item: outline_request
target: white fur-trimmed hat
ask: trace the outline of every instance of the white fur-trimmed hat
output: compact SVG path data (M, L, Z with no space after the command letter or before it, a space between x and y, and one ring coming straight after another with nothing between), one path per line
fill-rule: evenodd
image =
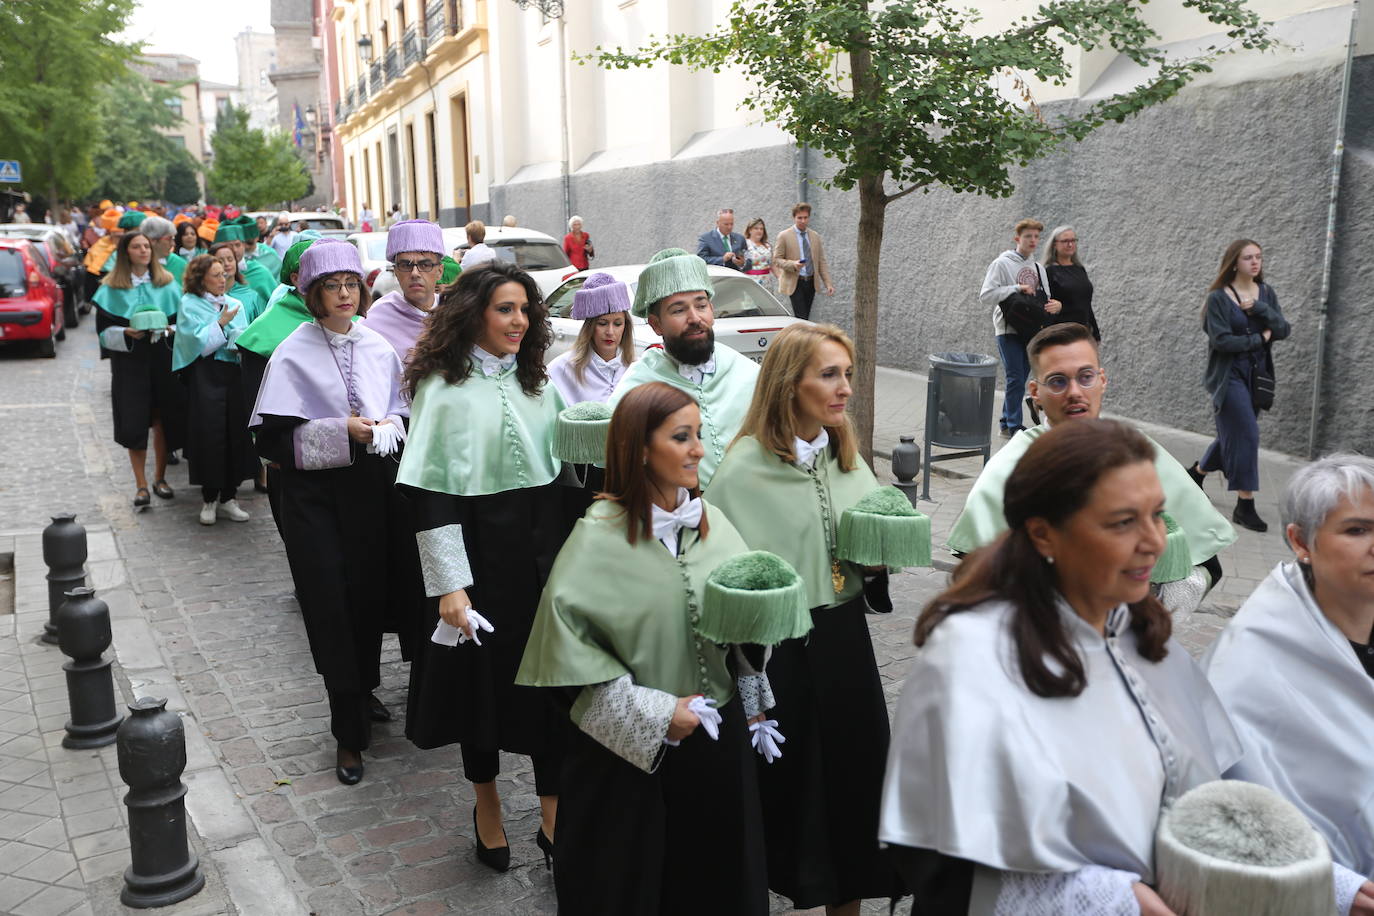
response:
M1295 806L1264 786L1235 780L1221 780L1195 787L1162 814L1156 836L1156 875L1160 897L1180 916L1288 916L1335 913L1332 860L1327 844Z

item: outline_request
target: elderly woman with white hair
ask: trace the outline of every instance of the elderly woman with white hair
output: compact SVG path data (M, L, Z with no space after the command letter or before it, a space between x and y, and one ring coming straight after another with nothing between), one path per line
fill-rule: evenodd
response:
M1101 334L1092 305L1094 289L1079 255L1078 233L1072 225L1062 225L1054 228L1049 236L1043 261L1050 287L1061 304L1061 311L1054 317L1055 322L1074 322L1089 328L1095 340L1101 342Z
M144 220L140 227L141 231L150 241L153 251L153 257L171 273L179 286L182 281L188 261L176 253L176 228L172 222L162 217L152 216Z
M1246 751L1240 764L1227 775L1270 786L1300 808L1329 844L1334 861L1346 871L1341 912L1374 914L1374 804L1374 608L1374 458L1346 454L1327 457L1299 469L1289 481L1282 507L1285 535L1297 559L1279 563L1249 597L1203 659L1203 666L1239 733Z
M575 214L568 221L568 232L563 239L562 246L565 253L573 265L579 270L589 270L589 259L595 257L594 247L591 242L589 235L583 230L583 218Z

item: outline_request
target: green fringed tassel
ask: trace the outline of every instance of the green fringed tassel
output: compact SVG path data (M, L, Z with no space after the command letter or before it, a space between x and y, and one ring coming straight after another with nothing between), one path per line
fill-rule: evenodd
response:
M886 566L892 568L932 565L932 540L930 519L913 508L903 494L891 487L883 487L866 495L842 514L837 538L837 556L861 566Z
M164 329L168 327L167 316L161 311L157 309L140 309L131 315L129 320L131 329L142 331Z
M554 430L553 453L558 459L575 464L591 464L605 466L606 438L612 410L604 403L591 401L573 405L560 412Z
M1179 524L1167 513L1163 513L1163 520L1167 529L1166 547L1151 573L1151 582L1156 584L1178 581L1188 577L1192 571L1191 552L1185 535Z
M775 645L785 640L805 635L812 626L805 585L794 569L777 555L764 551L752 551L732 558L719 566L708 577L695 629L704 638L723 644L751 643L762 645Z

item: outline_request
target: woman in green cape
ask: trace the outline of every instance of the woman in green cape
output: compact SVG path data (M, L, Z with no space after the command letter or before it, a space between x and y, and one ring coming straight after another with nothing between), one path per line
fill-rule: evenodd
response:
M211 246L208 253L218 259L222 265L228 282L227 294L242 304L244 317L247 324L252 324L265 310L265 301L258 292L247 284L238 266L238 262L232 245L225 242L218 242Z
M843 512L879 486L860 454L846 410L855 348L843 331L831 325L798 324L780 331L767 352L748 415L706 490L709 500L731 519L751 549L773 551L796 568L807 585L814 626L809 638L787 640L774 649L767 667L773 694L746 711L752 720L770 709L788 739L781 759L758 761L768 858L769 888L791 899L798 910L826 906L828 914L858 914L862 898L889 897L899 893L898 877L878 850L877 829L889 733L886 704L865 617L865 570L837 557L838 526ZM885 592L885 570L879 570L878 592Z
M426 604L426 617L415 621L416 649L412 662L406 734L421 749L460 743L465 776L475 787L474 831L479 861L501 872L509 867L510 849L504 833L497 783L500 751L531 756L543 820L536 841L549 848L554 829L566 719L549 692L515 685L515 677L545 581L566 530L557 478L562 465L553 457L553 428L564 401L547 379L542 357L551 337L546 309L533 278L512 264L495 264L462 273L431 314L428 330L416 342L405 375L406 389L413 398L409 436L396 480L413 506L426 595L440 600ZM476 633L479 619L490 626Z
M748 550L724 514L699 499L697 464L703 456L700 410L691 395L665 383L651 382L631 390L618 405L607 432L606 489L574 528L547 582L518 682L572 690L572 722L561 798L554 869L560 914L762 914L768 907L757 785L744 715L725 648L694 631L707 577L722 563ZM719 714L693 712L693 696L715 702ZM702 719L719 720L715 738Z
M155 472L153 490L162 499L172 499L175 493L165 480L169 452L182 446L187 416L185 388L172 373L172 339L181 291L170 272L156 262L150 240L132 230L121 237L115 250L115 266L104 278L92 298L97 306L96 321L103 356L110 358L112 400L115 442L127 449L136 482L135 506L141 508L151 503L146 474L148 430L153 429Z

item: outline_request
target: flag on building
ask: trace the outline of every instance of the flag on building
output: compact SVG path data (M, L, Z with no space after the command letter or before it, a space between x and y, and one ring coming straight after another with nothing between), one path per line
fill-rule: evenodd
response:
M294 144L298 149L302 144L302 137L305 126L298 103L293 103L294 123L293 136Z

